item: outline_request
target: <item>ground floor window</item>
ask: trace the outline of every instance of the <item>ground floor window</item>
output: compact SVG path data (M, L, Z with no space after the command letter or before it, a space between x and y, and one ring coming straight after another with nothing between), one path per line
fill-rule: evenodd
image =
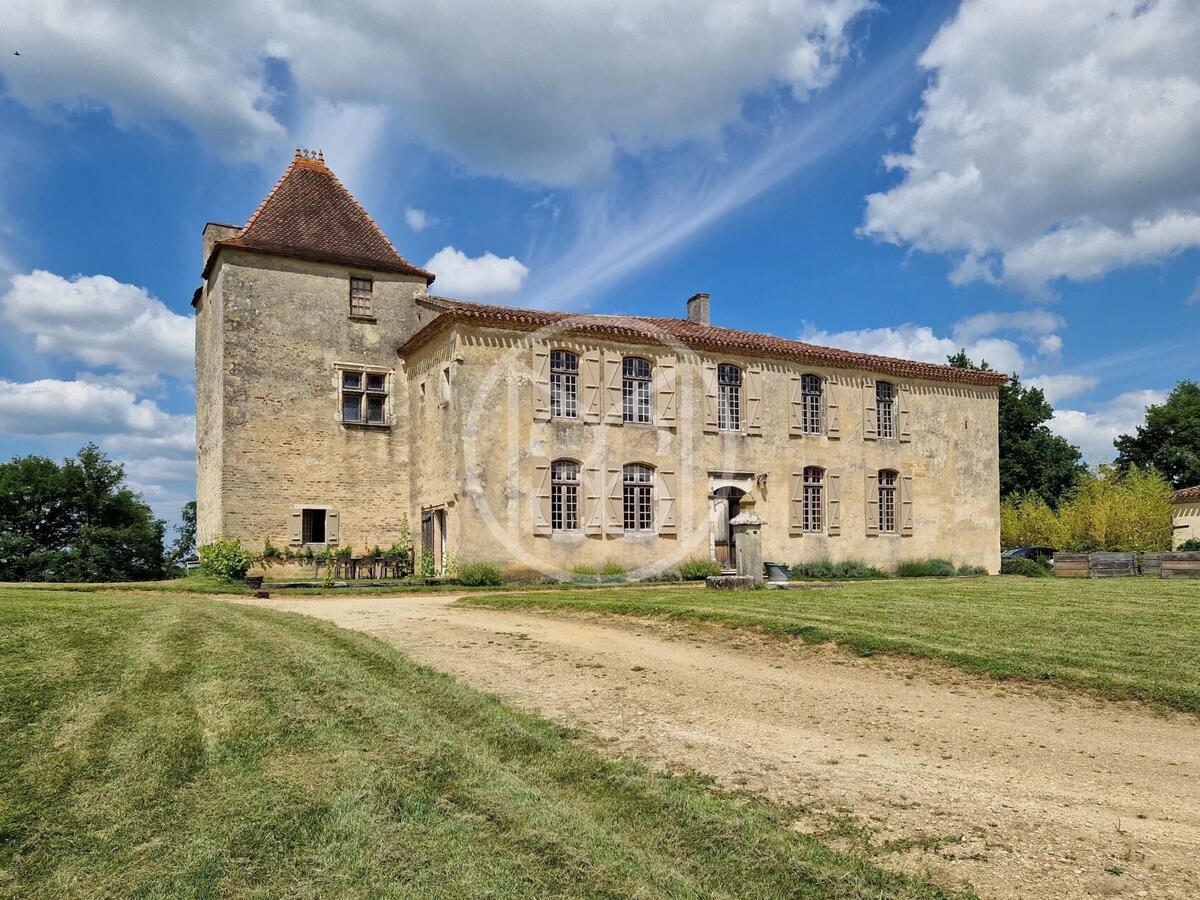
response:
M623 467L623 484L624 530L628 532L647 532L653 530L652 486L653 482L653 469L649 466L641 464L630 464Z
M802 527L805 532L821 532L823 528L823 490L824 470L819 467L811 466L805 468L803 472L803 494Z
M579 464L571 460L555 460L551 466L551 531L576 531L579 527Z
M301 537L302 543L326 543L326 517L327 511L323 509L302 509L302 532Z
M897 529L896 509L897 473L891 470L880 470L878 474L879 494L878 515L879 513L878 530L882 533L895 533Z

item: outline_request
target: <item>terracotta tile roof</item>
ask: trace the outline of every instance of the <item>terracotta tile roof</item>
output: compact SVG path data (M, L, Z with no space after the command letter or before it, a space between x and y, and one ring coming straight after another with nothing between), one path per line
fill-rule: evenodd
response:
M206 263L203 276L208 277L220 247L233 247L297 258L355 266L374 271L420 276L430 283L435 279L433 274L409 263L395 248L368 214L325 164L323 155L298 150L292 163L241 230L231 238L216 243Z
M1195 486L1175 491L1172 495L1172 501L1176 503L1195 502L1200 502L1200 485Z
M700 324L677 318L578 314L480 304L440 297L429 296L426 302L444 311L397 349L402 356L422 345L445 326L459 320L521 331L535 331L545 326L560 325L568 332L600 335L643 343L672 343L677 341L692 349L783 359L836 368L854 369L899 376L996 387L1009 379L1005 373L974 370L835 349L763 334Z

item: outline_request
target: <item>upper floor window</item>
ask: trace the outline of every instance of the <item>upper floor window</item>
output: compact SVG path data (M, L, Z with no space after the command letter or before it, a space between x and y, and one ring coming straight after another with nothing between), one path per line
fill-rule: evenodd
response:
M876 384L876 400L877 436L881 439L892 439L896 437L895 426L895 389L893 384L879 380Z
M341 398L342 420L345 423L386 425L387 383L387 374L380 372L370 372L352 369L342 369L340 373L341 377Z
M550 381L550 417L576 418L578 407L578 384L579 362L576 355L568 351L553 350L550 357L551 368Z
M371 279L350 277L350 315L358 317L369 317L373 315L372 299L373 283Z
M878 529L880 533L895 533L897 529L897 487L898 477L897 472L890 470L879 470L878 475L879 502L878 507Z
M575 531L579 529L579 464L572 460L554 460L551 465L551 531Z
M622 386L623 412L623 421L627 423L651 423L651 365L647 360L634 357L625 357L622 364L623 379Z
M653 530L653 511L652 500L653 468L643 464L628 464L623 467L623 496L624 530L628 532L648 532Z
M802 432L806 434L821 434L823 430L822 419L822 380L818 375L806 374L801 378Z
M722 363L718 368L718 429L729 431L739 431L741 427L741 398L742 372L738 367Z
M804 532L821 532L824 526L823 517L823 499L824 471L821 467L810 466L803 469L803 490L802 527Z

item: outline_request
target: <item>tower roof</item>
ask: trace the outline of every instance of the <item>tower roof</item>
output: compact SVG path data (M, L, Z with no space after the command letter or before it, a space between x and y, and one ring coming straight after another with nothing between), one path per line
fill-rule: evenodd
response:
M209 274L221 246L297 258L361 267L368 270L418 276L432 284L435 275L410 263L397 251L378 226L327 166L321 153L298 149L291 164L245 225L233 237L216 242L206 262L204 276Z

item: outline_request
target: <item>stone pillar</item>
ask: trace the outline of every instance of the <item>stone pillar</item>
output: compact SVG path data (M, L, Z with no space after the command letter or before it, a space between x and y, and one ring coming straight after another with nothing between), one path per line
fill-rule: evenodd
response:
M757 500L756 493L752 491L741 498L739 515L730 520L730 528L735 539L737 576L752 578L756 585L763 581L762 529L765 522L754 512Z

